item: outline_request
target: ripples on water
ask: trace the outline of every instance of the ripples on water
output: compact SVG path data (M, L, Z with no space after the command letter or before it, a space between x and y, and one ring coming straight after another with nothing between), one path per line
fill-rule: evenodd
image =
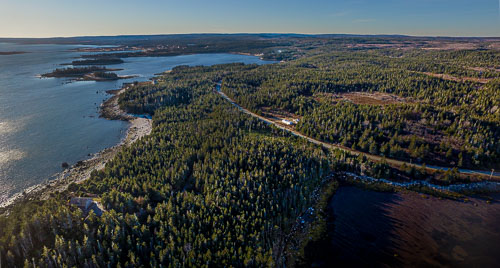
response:
M0 151L0 166L9 162L19 160L26 156L27 155L23 152L18 150L9 150L7 151Z
M7 181L3 181L1 178L6 178L8 174L9 163L23 159L26 155L26 153L18 149L9 149L8 140L9 136L15 135L16 131L20 128L21 124L21 120L17 122L6 121L0 122L0 185L0 204L5 201L6 201L9 195L13 188L12 183Z
M1 135L5 135L6 133L11 132L11 128L8 124L7 122L0 122L0 133Z
M98 109L100 104L109 97L105 91L120 88L123 82L147 81L150 77L179 65L207 65L239 62L260 64L265 63L256 57L230 54L209 54L168 57L132 58L124 59L125 63L108 67L124 69L116 73L120 75L137 75L137 78L114 81L100 82L87 81L73 82L67 79L41 79L37 76L57 68L70 67L59 65L70 62L84 53L73 51L80 46L64 45L21 45L0 43L0 51L25 51L30 53L14 55L0 56L0 199L22 191L32 186L43 182L61 170L61 162L73 164L105 148L115 145L124 135L128 123L120 121L111 121L99 118Z
M18 118L14 121L10 120L8 121L4 119L4 121L0 121L0 145L6 145L4 144L3 144L9 136L15 135L19 130L23 128L25 123L29 118L25 116L26 117L20 117Z
M415 193L385 193L368 191L352 187L341 187L333 197L329 205L329 237L323 242L321 247L309 250L309 254L315 255L313 262L322 267L485 267L497 267L500 262L500 203L496 202L489 204L484 200L473 198L467 203L425 196ZM497 201L499 196L493 196Z

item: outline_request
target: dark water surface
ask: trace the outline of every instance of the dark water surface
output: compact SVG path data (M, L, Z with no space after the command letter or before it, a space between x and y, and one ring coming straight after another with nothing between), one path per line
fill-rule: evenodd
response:
M159 73L179 65L208 65L238 62L263 64L268 63L256 57L230 54L209 54L166 57L125 58L125 63L108 67L125 69L116 73L123 75L138 75L134 79L104 82L83 81L71 83L68 79L48 78L41 79L36 76L48 72L56 68L64 68L60 64L70 62L84 53L71 51L72 49L83 46L61 45L23 45L0 43L0 51L25 51L30 53L0 56L0 203L14 194L46 180L61 170L61 162L73 164L80 160L87 159L89 155L116 144L123 136L128 124L121 121L111 121L98 118L98 106L109 97L104 91L120 88L123 82L144 81Z
M314 261L317 266L328 267L486 267L500 267L500 203L489 204L484 200L471 198L467 203L425 196L415 193L385 193L368 191L353 187L341 187L330 201L329 208L329 237L324 240L320 248L315 248L317 256ZM500 196L494 196L497 201Z

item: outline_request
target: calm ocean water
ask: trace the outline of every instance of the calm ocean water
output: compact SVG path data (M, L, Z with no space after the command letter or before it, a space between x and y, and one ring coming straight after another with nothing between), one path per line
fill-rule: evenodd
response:
M56 68L61 68L60 64L69 63L83 53L70 51L81 46L59 45L24 45L0 43L0 51L25 51L30 53L23 54L0 56L0 203L10 196L36 184L42 183L61 170L61 162L73 164L80 160L87 159L89 155L116 144L123 136L128 124L121 121L110 121L98 117L98 106L109 97L104 91L119 88L124 82L139 81L146 81L157 73L165 71L179 65L208 65L237 62L262 64L266 62L252 56L225 54L209 54L168 57L148 57L124 59L124 64L109 66L113 68L121 68L125 70L116 72L121 75L137 75L134 79L105 82L82 81L76 82L57 78L41 79L36 76L48 72Z

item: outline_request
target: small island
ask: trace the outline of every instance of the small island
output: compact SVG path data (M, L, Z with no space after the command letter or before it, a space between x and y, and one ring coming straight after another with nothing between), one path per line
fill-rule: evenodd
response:
M100 58L72 61L71 63L61 64L64 65L82 66L85 65L112 65L121 64L125 62L121 59L119 58L109 58L104 57Z
M120 76L111 71L118 71L123 69L109 69L105 67L97 66L92 66L90 67L69 68L57 69L52 72L41 75L43 77L47 78L51 77L60 78L74 78L78 80L87 81L109 81L113 80L133 78L133 76Z
M0 50L0 55L11 55L24 54L28 52L20 51L13 51L1 52Z

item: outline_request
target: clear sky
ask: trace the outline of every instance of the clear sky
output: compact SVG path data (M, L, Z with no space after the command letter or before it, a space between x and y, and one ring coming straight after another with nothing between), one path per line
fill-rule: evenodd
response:
M364 34L390 34L464 36L500 36L500 0L264 0L74 0L0 0L0 37L41 37L97 35L150 34L195 33L339 33Z

